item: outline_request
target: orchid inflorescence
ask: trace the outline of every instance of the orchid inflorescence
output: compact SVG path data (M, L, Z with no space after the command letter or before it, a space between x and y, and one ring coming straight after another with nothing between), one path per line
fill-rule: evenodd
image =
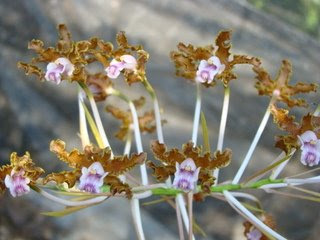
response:
M82 41L73 41L67 27L62 24L58 26L59 38L55 47L45 47L41 40L32 40L27 47L37 53L30 63L19 62L18 67L23 69L27 75L34 74L41 80L45 80L58 85L63 81L77 83L79 90L78 100L79 104L80 134L82 149L67 150L64 141L57 139L50 142L50 151L56 154L57 158L68 165L69 170L44 175L44 170L34 165L28 152L20 158L12 152L10 164L2 166L0 170L0 189L2 193L8 188L13 198L29 193L31 189L51 200L66 206L68 210L43 213L50 216L62 216L87 207L101 203L113 196L129 198L138 239L145 239L140 214L139 199L157 196L168 202L173 201L166 196L175 197L180 240L184 238L181 215L190 240L194 238L192 204L193 200L201 201L208 196L225 200L241 215L246 219L244 226L244 236L248 239L287 239L275 231L276 225L271 216L266 214L257 198L244 191L248 189L263 189L270 193L273 189L320 182L320 176L301 178L277 178L297 150L301 150L301 163L307 167L314 167L320 163L320 120L318 107L313 113L307 113L298 124L289 112L292 107L307 107L306 101L301 98L294 98L296 94L316 91L317 85L304 83L289 84L292 68L289 60L283 60L278 75L273 79L263 67L259 58L242 55L231 54L231 31L221 31L213 44L203 47L196 47L179 42L177 51L172 51L170 56L176 67L176 75L191 81L197 86L197 94L192 139L178 148L168 149L163 139L162 126L166 121L162 119L156 94L146 75L146 66L149 56L141 45L130 45L124 32L119 32L116 37L117 46L95 37ZM259 95L270 96L270 102L252 143L239 169L231 181L219 183L219 169L226 167L230 164L232 157L232 150L223 146L228 109L231 81L237 79L234 69L241 64L248 65L256 75L255 85ZM252 157L253 152L268 121L271 114L275 123L288 134L276 137L276 147L283 151L277 159L245 181L240 180ZM223 85L225 95L222 110L217 150L213 152L210 146L205 116L201 109L201 88L215 87L220 81ZM122 122L120 129L116 134L117 138L125 142L124 155L114 155L102 123L96 102L105 101L110 96L114 96L128 103L129 110L123 110L113 105L108 105L105 109ZM138 111L147 100L143 97L137 100L132 100L116 88L116 80L121 74L128 84L142 83L154 103L154 109L138 116ZM142 147L141 132L151 133L157 131L157 140L151 142L150 148L156 161L149 159ZM58 197L66 193L87 197L80 201ZM93 74L87 67L94 62L101 63L102 70ZM200 115L203 135L203 147L197 144ZM140 165L141 182L128 172ZM133 131L138 152L130 155L132 131ZM147 166L152 171L155 179L161 183L150 184L147 173ZM237 199L252 200L256 207ZM88 125L96 142L90 141ZM270 171L270 177L263 178ZM313 194L310 189L307 194ZM91 110L87 107L89 103Z

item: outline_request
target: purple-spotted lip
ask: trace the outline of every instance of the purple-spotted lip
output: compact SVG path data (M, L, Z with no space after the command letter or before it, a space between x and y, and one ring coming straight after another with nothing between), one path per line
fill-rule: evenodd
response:
M186 179L182 178L178 181L177 186L179 188L180 188L184 190L191 190L191 186L190 181L189 181Z
M187 174L191 176L195 175L194 174L194 171L192 170L188 170L184 168L182 168L181 170L180 168L180 173L183 174Z
M86 183L81 190L83 190L87 192L93 193L97 193L97 190L95 185L91 183Z

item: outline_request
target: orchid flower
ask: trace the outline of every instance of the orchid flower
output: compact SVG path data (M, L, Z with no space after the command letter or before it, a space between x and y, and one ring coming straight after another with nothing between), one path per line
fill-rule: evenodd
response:
M73 73L74 69L74 65L71 63L69 59L61 57L63 58L61 58L56 59L54 62L50 62L47 66L47 70L45 75L45 79L48 81L54 82L54 83L58 84L61 82L61 78L64 77L70 77Z
M107 176L108 172L105 172L100 162L94 162L88 167L90 168L83 167L81 172L82 172L80 179L79 189L87 192L94 193L100 193L100 188L103 184L103 179Z
M196 81L203 83L207 82L209 84L213 81L215 76L218 74L222 73L225 68L225 65L221 63L218 57L214 56L213 56L206 60L201 60L199 66L198 65L198 70L196 73Z
M250 231L250 232L246 234L247 240L260 240L262 236L262 234L258 229L254 228Z
M301 143L301 148L302 152L301 157L301 163L305 165L307 165L311 167L319 164L320 158L320 142L315 133L314 132L309 130L309 131L304 132L301 136L298 136L299 139Z
M194 187L198 180L199 173L200 169L200 167L197 168L194 162L191 158L188 158L185 160L180 164L176 161L176 170L173 185L175 188L179 188L185 191L190 191L194 190Z
M107 72L107 76L112 79L116 79L120 74L120 72L124 69L133 70L133 71L135 70L137 66L137 62L135 58L131 55L123 55L120 57L120 61L118 61L115 59L112 60L109 66L104 70Z
M30 188L28 184L30 183L30 179L29 178L24 176L25 171L21 170L18 172L16 172L13 168L10 175L6 175L5 180L5 186L9 189L12 196L14 197L21 196L30 192Z

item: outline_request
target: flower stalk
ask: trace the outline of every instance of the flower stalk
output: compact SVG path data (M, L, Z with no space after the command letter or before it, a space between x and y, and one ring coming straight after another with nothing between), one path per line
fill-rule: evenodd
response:
M220 123L218 139L217 148L218 151L222 151L223 147L224 138L226 126L228 111L229 107L230 93L230 87L228 86L226 86L224 90L224 97L222 110ZM219 172L219 168L214 170L213 175L215 178L215 183L213 184L217 185L218 183Z

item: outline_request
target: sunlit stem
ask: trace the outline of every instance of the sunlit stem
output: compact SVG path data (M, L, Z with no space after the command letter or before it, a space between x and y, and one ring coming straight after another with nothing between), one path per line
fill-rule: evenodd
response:
M160 143L164 143L164 140L162 126L160 110L158 101L157 96L154 89L145 76L143 76L143 80L142 82L144 86L148 92L151 97L153 101L154 107L154 111L156 123L157 136L158 140Z
M79 89L78 96L79 117L79 126L81 143L84 150L85 146L86 146L90 144L89 134L88 133L87 124L86 120L85 111L83 107L83 99L81 89Z
M133 218L134 225L136 230L137 236L139 240L144 240L145 238L142 225L140 209L139 204L139 200L137 199L132 199L131 201L130 199L131 210Z
M201 107L201 84L197 82L196 84L197 88L196 98L196 102L194 115L193 126L192 137L192 141L195 147L197 144L197 140L199 124L200 119Z
M270 108L271 104L273 104L274 100L273 96L272 98L265 113L256 133L254 138L246 155L232 182L234 184L238 183L244 172L250 161L254 151L263 132L269 119L271 113Z
M88 99L90 103L94 118L100 135L104 146L103 146L104 148L109 147L111 148L105 132L101 119L96 103L92 94L88 88L85 84L80 84L80 85L87 95ZM111 157L113 157L113 153L111 150Z
M260 230L268 235L270 235L276 239L279 240L286 240L286 238L285 238L278 233L273 230L265 224L253 214L238 201L232 194L227 191L222 192L225 196L230 205L232 205L239 209L247 218L248 220Z
M123 153L123 155L129 155L131 150L132 139L131 134L132 136L131 131L132 130L129 130L126 137L126 141ZM125 182L126 180L126 176L124 175L120 175L119 177L121 181Z
M192 240L193 238L193 192L191 191L187 194L188 202L188 207L189 223L189 240Z
M176 213L178 225L179 234L179 238L180 240L184 240L185 238L184 239L183 225L181 215L180 208L177 201L176 202Z
M32 186L32 189L48 199L60 204L71 207L76 206L82 206L94 204L99 203L107 199L109 197L107 196L101 196L93 198L88 200L82 201L75 201L77 202L71 201L57 197L35 186Z
M222 151L224 139L225 132L227 119L228 112L229 106L230 92L230 88L228 85L224 90L224 98L221 116L219 132L217 147L218 152L219 151ZM216 179L214 184L216 185L218 184L219 170L220 169L215 169L213 173L213 175L215 178Z
M142 144L141 135L139 124L139 121L136 109L132 101L119 91L114 89L108 91L113 95L118 97L128 103L132 115L134 132L137 151L139 153L143 152L143 148ZM145 164L141 164L143 165L140 165L140 169L142 182L143 185L148 185L148 179L147 172Z
M189 231L189 219L187 211L185 206L185 202L183 198L183 195L182 194L178 194L176 197L176 201L178 205L180 208L180 210L184 224L187 231L188 233ZM193 240L195 239L193 235Z

